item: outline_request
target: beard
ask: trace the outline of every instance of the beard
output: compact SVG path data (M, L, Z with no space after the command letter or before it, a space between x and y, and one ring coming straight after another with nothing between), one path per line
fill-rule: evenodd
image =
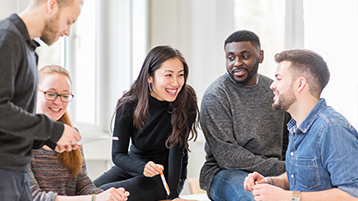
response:
M60 12L58 11L56 15L52 18L48 20L46 20L44 27L44 29L40 38L42 41L48 45L52 45L56 40L59 36L58 35L59 26L58 25L58 21Z
M297 99L293 92L292 88L291 88L284 94L279 94L277 98L277 103L274 102L272 105L273 109L276 110L281 110L286 111L290 108L292 104L296 102Z
M240 68L234 67L229 71L227 68L227 71L231 77L232 79L236 81L236 83L241 84L245 84L250 81L253 77L253 76L257 74L258 70L259 63L260 63L258 59L251 70L246 70L249 68L246 68L245 71L247 71L247 76L244 80L240 80L236 79L234 75L236 69L237 70Z

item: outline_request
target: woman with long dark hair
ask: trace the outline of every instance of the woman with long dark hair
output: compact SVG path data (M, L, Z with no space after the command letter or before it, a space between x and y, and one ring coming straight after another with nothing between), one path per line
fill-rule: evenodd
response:
M118 101L116 109L116 116L113 136L119 140L113 140L112 155L114 166L108 171L94 181L95 185L103 190L113 187L123 187L131 193L127 200L146 200L146 201L177 198L180 193L186 178L186 171L188 160L188 140L198 137L196 131L198 112L196 93L186 82L188 77L188 65L180 52L169 46L157 46L150 51L145 59L139 75L130 88ZM160 176L162 172L168 184L170 194L164 187Z

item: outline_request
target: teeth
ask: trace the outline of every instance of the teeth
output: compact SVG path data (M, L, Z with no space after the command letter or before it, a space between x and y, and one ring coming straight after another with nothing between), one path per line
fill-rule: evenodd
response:
M170 90L166 89L166 91L172 94L175 94L177 90Z
M57 112L61 109L58 109L50 108L50 110Z

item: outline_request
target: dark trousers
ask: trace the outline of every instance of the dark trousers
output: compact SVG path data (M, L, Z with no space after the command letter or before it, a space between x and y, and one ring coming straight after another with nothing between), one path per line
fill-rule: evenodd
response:
M30 183L29 174L24 172L10 170L4 169L0 169L0 200L3 201L32 201L32 197L30 187Z
M112 168L93 181L96 186L101 189L106 190L112 187L118 188L121 187L125 188L125 190L130 192L130 196L128 197L128 201L142 201L144 200L149 201L153 201L167 198L167 195L161 180L160 176L155 176L151 178L140 175L126 171L114 165Z

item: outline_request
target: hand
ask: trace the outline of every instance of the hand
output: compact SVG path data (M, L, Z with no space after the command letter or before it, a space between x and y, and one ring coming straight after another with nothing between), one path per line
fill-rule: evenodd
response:
M159 174L164 170L164 167L162 165L156 164L152 161L149 161L146 165L144 169L143 175L147 177L152 177Z
M64 130L62 135L60 139L58 140L57 145L55 149L57 152L61 153L64 151L69 151L77 149L79 146L77 143L81 138L80 134L75 130L69 126L65 124L64 125Z
M260 174L256 172L252 172L254 173L247 174L249 175L245 178L244 185L245 190L252 192L253 191L253 187L257 184L261 184L266 183L263 176Z
M291 191L287 191L275 186L267 184L258 184L253 187L253 191L252 192L255 197L255 201L287 201L291 199Z
M101 193L96 195L96 200L99 201L125 201L127 200L130 193L123 188L116 188L112 187Z

